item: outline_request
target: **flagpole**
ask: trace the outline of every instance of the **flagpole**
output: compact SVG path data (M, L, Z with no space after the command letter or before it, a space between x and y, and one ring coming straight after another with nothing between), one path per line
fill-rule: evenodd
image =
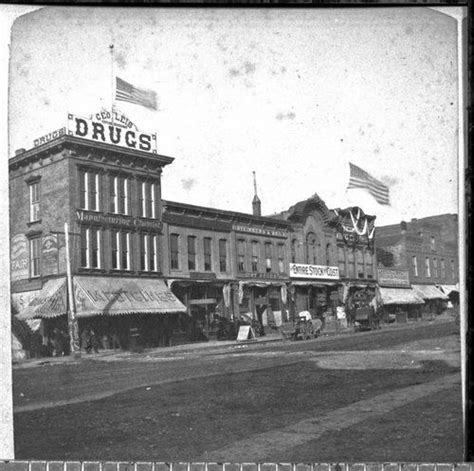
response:
M114 93L115 89L114 76L114 45L110 44L109 48L111 57L111 114L112 126L114 123Z

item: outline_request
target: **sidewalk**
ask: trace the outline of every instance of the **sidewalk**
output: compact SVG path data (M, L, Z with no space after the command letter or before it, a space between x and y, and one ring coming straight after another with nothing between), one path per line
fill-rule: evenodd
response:
M80 359L70 356L29 359L12 365L16 369L65 363L76 363L82 361L97 361L128 360L145 356L152 357L172 357L177 355L190 354L194 352L210 351L215 352L221 350L225 351L251 347L257 345L275 342L294 342L290 340L285 340L279 331L275 330L268 333L264 336L251 340L244 341L228 340L216 340L175 345L168 347L145 349L140 352L105 350L98 353L90 354L81 353ZM401 330L409 328L419 328L433 323L444 322L453 322L453 318L448 314L443 314L431 321L424 320L404 323L381 324L381 330ZM318 338L299 342L323 342L336 336L342 338L356 335L360 336L369 335L376 331L369 331L355 332L351 327L344 329L326 328Z

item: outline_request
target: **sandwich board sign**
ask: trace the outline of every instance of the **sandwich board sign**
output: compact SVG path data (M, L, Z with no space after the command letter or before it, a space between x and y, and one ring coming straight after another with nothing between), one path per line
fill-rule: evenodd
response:
M238 331L237 341L256 340L256 336L254 331L252 327L248 325L243 325L239 327L239 333Z

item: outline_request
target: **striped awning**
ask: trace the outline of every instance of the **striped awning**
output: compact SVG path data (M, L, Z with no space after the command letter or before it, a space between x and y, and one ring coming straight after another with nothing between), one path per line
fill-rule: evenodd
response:
M390 288L380 287L379 291L383 306L384 305L399 305L420 304L424 304L424 300L411 288Z
M52 318L67 314L67 301L66 278L62 277L62 278L53 279L46 281L38 294L28 302L28 304L17 314L17 318L21 320L26 320L38 318Z
M412 285L413 289L417 292L417 294L425 300L436 300L434 299L448 300L449 298L440 290L433 285Z
M88 317L100 315L119 315L140 313L145 314L158 314L186 312L186 308L170 290L162 279L144 279L117 277L74 276L74 294L77 317Z

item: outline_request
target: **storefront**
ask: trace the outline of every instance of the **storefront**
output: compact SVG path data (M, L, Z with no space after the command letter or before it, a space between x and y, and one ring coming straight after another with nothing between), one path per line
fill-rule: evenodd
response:
M83 341L86 332L94 337L97 347L102 349L117 348L128 349L137 344L143 347L151 347L168 345L177 314L186 310L185 306L176 298L161 279L143 279L118 277L75 276L73 280L75 311L78 322L79 338ZM50 352L61 350L60 354L67 354L68 342L68 325L67 314L69 307L66 278L60 277L46 282L38 295L32 299L17 316L20 320L41 319L43 325L42 334L42 343ZM62 347L57 343L62 342Z
M390 268L378 268L378 279L379 287L377 290L377 305L381 319L385 322L406 322L409 320L416 320L420 318L424 304L424 300L410 285L408 270Z
M420 297L424 300L424 305L422 309L422 316L428 318L433 318L446 310L449 299L447 295L443 293L433 285L419 285L417 284L412 286L416 293Z

